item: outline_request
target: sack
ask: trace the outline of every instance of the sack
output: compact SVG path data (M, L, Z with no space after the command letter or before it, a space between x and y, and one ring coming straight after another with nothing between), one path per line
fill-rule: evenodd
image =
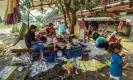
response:
M83 53L82 56L82 60L86 61L90 60L89 59L88 53Z

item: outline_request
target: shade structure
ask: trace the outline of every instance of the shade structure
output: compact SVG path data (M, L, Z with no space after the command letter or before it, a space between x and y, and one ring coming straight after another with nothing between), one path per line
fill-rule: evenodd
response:
M90 18L85 18L86 21L113 21L115 20L110 17L88 17Z
M6 7L5 5L6 9L4 19L6 24L15 24L19 22L20 22L20 15L19 4L19 0L8 0L7 3Z
M4 17L6 9L5 7L7 6L7 1L9 0L0 0L0 15L3 21L4 19Z
M39 9L47 7L49 7L49 5L56 4L58 4L60 1L63 2L63 0L29 0L30 2L30 8L33 9Z

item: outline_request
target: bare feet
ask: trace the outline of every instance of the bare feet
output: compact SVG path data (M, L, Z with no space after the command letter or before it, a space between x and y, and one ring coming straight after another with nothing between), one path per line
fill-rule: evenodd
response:
M40 57L40 61L44 61L46 60L42 57Z
M54 48L54 51L58 50L56 49L58 48Z

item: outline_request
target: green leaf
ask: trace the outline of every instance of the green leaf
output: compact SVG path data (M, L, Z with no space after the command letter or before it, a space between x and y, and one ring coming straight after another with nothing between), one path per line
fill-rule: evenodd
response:
M82 0L78 0L79 4L81 1Z

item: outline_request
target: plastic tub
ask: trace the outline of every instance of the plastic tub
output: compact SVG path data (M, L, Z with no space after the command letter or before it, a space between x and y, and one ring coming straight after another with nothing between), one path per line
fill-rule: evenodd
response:
M66 57L69 59L81 56L82 54L82 48L77 48L73 49L69 49L65 50Z
M44 53L44 58L45 58L47 62L54 62L56 57L56 53L53 51L47 51L45 52Z

